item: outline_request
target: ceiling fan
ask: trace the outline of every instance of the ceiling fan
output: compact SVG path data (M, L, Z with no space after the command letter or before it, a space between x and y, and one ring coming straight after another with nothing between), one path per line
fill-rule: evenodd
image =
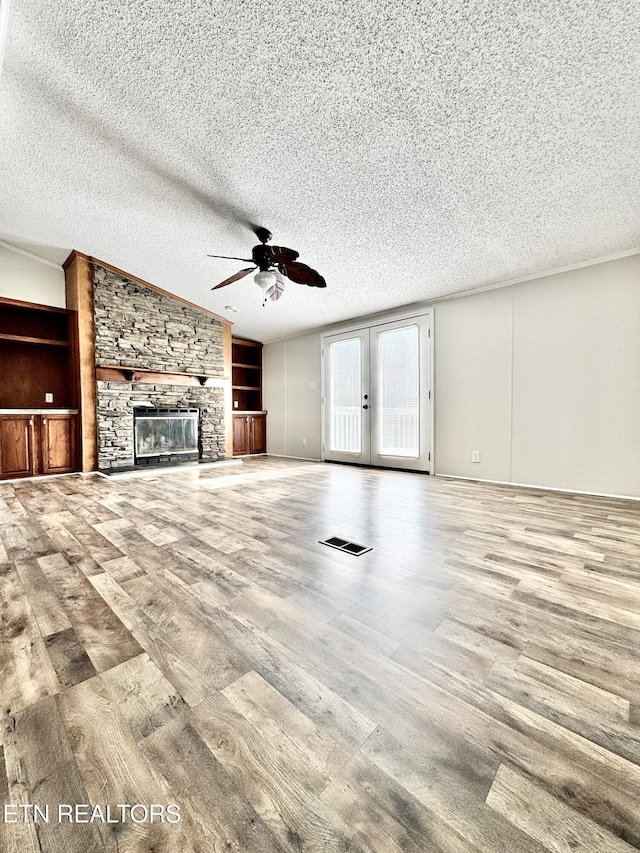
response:
M253 266L243 269L212 288L212 290L219 289L235 282L257 269L259 270L254 280L264 291L264 303L267 299L277 301L283 293L285 284L284 277L296 283L319 288L326 288L326 281L319 273L305 264L297 261L300 253L290 248L266 245L272 238L271 231L262 227L254 227L254 232L260 243L252 248L252 259L239 258L227 256L208 255L208 257L231 259L253 263Z

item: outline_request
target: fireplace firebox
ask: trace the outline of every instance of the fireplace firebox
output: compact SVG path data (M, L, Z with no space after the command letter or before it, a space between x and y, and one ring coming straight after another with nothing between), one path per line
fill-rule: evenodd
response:
M136 465L169 464L199 459L199 409L181 408L161 408L135 407L134 412L134 444Z

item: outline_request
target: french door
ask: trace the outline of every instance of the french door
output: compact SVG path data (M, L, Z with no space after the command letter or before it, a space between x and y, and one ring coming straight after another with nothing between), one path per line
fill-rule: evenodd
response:
M425 471L429 470L431 435L430 389L430 315L425 315L371 326L324 338L324 458L328 460Z

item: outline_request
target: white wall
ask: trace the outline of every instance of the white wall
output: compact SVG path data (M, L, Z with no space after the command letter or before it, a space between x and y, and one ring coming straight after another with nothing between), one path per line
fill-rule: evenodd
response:
M640 254L625 258L434 303L435 381L435 473L440 474L598 493L640 497ZM321 424L320 395L305 391L306 382L320 376L320 336L319 332L265 346L265 397L268 415L269 452L313 458L321 457ZM481 463L471 463L471 450L480 450ZM300 447L299 439L307 436L307 449Z
M286 382L287 378L286 359L286 340L263 346L263 406L267 411L267 452L280 456L286 455Z
M509 462L511 378L510 374L512 287L507 287L440 303L435 306L434 337L435 388L433 393L435 416L435 473L471 477L480 477L504 481L509 481ZM471 462L471 450L480 450L481 464Z
M514 291L512 481L597 492L640 496L640 255L516 286Z
M264 405L268 412L267 425L267 451L272 454L311 459L320 459L322 454L321 443L321 349L320 334L314 333L266 345L263 350L263 393ZM314 391L309 387L315 383ZM306 447L301 443L306 439Z
M5 243L0 243L0 296L25 301L65 308L65 281L62 267L13 247Z
M640 496L640 259L637 255L436 304L435 342L436 473L591 492ZM471 449L481 450L481 463L470 463Z

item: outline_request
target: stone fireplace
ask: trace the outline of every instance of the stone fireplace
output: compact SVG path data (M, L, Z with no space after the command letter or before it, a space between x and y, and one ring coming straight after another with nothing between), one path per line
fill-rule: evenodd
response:
M94 261L93 266L93 307L95 334L97 463L99 469L105 471L131 467L138 464L169 464L188 460L215 461L225 457L225 391L223 375L223 325L221 319ZM176 417L165 419L165 435L150 410L170 412ZM177 434L181 431L188 440L185 449L177 450Z
M198 459L206 461L213 461L224 458L224 390L218 387L180 386L118 381L97 381L98 468L104 470L133 466L136 462L135 431L134 426L136 410L145 409L195 409L198 414Z

